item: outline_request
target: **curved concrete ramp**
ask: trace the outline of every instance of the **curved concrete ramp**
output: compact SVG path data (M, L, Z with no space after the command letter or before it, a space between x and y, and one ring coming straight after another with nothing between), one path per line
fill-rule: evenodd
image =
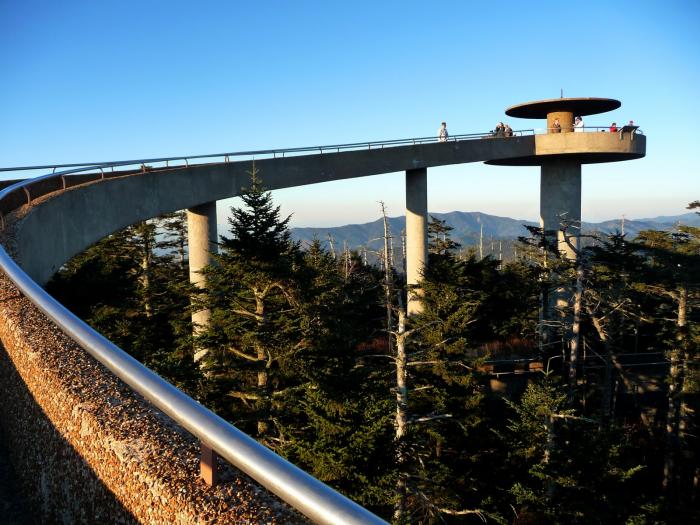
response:
M188 523L211 519L232 523L304 523L305 519L229 465L221 465L224 481L211 490L199 478L199 441L160 412L95 361L55 324L21 293L7 275L0 274L0 338L7 350L0 350L0 377L11 400L0 406L0 415L10 428L15 465L20 465L43 521L84 522L100 521ZM251 160L109 173L43 177L8 192L0 205L3 243L31 278L43 284L63 263L101 238L130 224L169 212L239 195L250 182ZM264 186L272 189L497 158L521 157L533 153L533 136L505 138L482 138L447 142L270 158L255 162ZM379 518L343 506L344 522L380 522ZM325 508L314 513L332 524Z
M22 212L21 220L16 224L15 259L28 275L41 284L45 283L65 262L102 238L131 224L167 213L239 195L242 188L249 185L252 160L225 163L194 165L153 170L114 177L50 194L35 201ZM486 138L426 144L263 159L255 162L264 186L271 190L416 169L489 160L527 157L535 154L535 136L521 136L504 138Z

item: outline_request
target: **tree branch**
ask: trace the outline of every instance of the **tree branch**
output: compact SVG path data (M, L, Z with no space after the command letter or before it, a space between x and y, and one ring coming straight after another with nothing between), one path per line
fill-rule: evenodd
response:
M246 400L258 400L262 398L256 394L251 394L246 392L238 391L235 391L227 393L228 396L240 399L245 401Z
M599 422L595 420L589 418L585 418L585 417L562 413L551 413L551 417L555 418L564 419L581 420L589 423L598 424Z
M440 507L435 507L439 512L444 514L457 516L461 515L476 514L482 522L486 523L486 519L481 509L475 509L453 510Z
M252 362L258 362L259 360L256 356L252 356L235 348L231 346L227 349L237 356Z
M410 421L411 424L416 423L428 422L430 421L444 419L451 419L453 416L450 414L438 414L440 415L429 416L425 416L417 418L412 418Z
M232 309L231 312L234 313L238 314L245 317L251 318L259 322L263 321L263 317L247 310L239 309Z
M439 364L443 363L443 361L415 361L413 362L408 362L407 361L406 366L418 366L422 365Z

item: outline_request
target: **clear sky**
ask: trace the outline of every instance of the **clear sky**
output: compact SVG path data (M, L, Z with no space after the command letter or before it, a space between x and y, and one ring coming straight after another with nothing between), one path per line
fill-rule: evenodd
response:
M502 119L515 129L543 127L543 122L505 118L504 109L516 103L560 96L609 97L623 101L616 112L586 118L586 125L602 125L634 119L648 136L647 157L641 160L583 167L583 220L680 214L689 201L700 198L700 107L700 0L630 1L402 1L141 1L0 0L0 166L141 158L390 139L434 135L443 119L452 134L488 131ZM539 168L468 165L429 169L429 205L431 212L472 211L529 219L538 218ZM386 201L391 216L404 213L403 173L276 191L275 198L298 226L335 225L373 220L379 215L378 200ZM220 205L220 216L231 202Z

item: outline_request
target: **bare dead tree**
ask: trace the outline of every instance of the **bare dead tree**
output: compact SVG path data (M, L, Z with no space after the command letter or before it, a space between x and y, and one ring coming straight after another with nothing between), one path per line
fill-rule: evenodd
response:
M346 239L343 242L343 255L344 271L344 275L346 282L348 278L350 270L350 253Z
M334 245L334 240L333 236L329 233L327 235L331 254L334 260L336 259L336 255Z
M676 323L678 331L677 342L669 356L671 363L669 374L668 396L668 408L665 434L666 448L662 486L666 492L670 492L674 487L677 475L676 460L680 447L679 442L680 438L681 414L686 411L683 393L685 376L684 371L684 366L687 356L685 355L684 334L687 324L688 290L685 286L681 286L674 292L666 292L675 300L677 307L677 318Z
M402 269L404 274L405 274L407 270L407 266L406 239L406 231L405 229L401 231L402 264Z
M479 248L479 260L483 260L484 255L483 252L483 224L481 221L481 216L479 216L480 229Z
M384 247L383 255L384 277L385 298L387 334L391 333L393 324L392 319L392 302L393 284L392 273L391 254L389 250L389 240L391 235L384 202L380 201L382 215L384 228L384 235L383 239Z

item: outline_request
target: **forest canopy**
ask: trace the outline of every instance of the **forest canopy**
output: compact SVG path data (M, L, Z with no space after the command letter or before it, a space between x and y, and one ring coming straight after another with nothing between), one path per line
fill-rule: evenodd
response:
M420 290L421 314L406 315L408 291L403 268L394 267L393 249L401 249L400 232L385 231L386 242L371 265L361 253L331 248L319 239L304 245L291 240L288 217L284 217L255 173L239 207L231 209L228 232L222 234L211 264L203 270L206 286L200 289L189 282L186 213L182 212L136 224L105 239L70 261L46 287L50 293L93 327L182 390L308 472L393 523L698 523L700 465L698 438L700 255L700 229L681 225L669 231L643 231L633 240L620 233L588 239L574 259L562 257L537 227L520 240L517 259L506 262L462 248L451 239L449 225L434 218L429 226L429 255ZM209 322L193 327L192 312L209 310Z

